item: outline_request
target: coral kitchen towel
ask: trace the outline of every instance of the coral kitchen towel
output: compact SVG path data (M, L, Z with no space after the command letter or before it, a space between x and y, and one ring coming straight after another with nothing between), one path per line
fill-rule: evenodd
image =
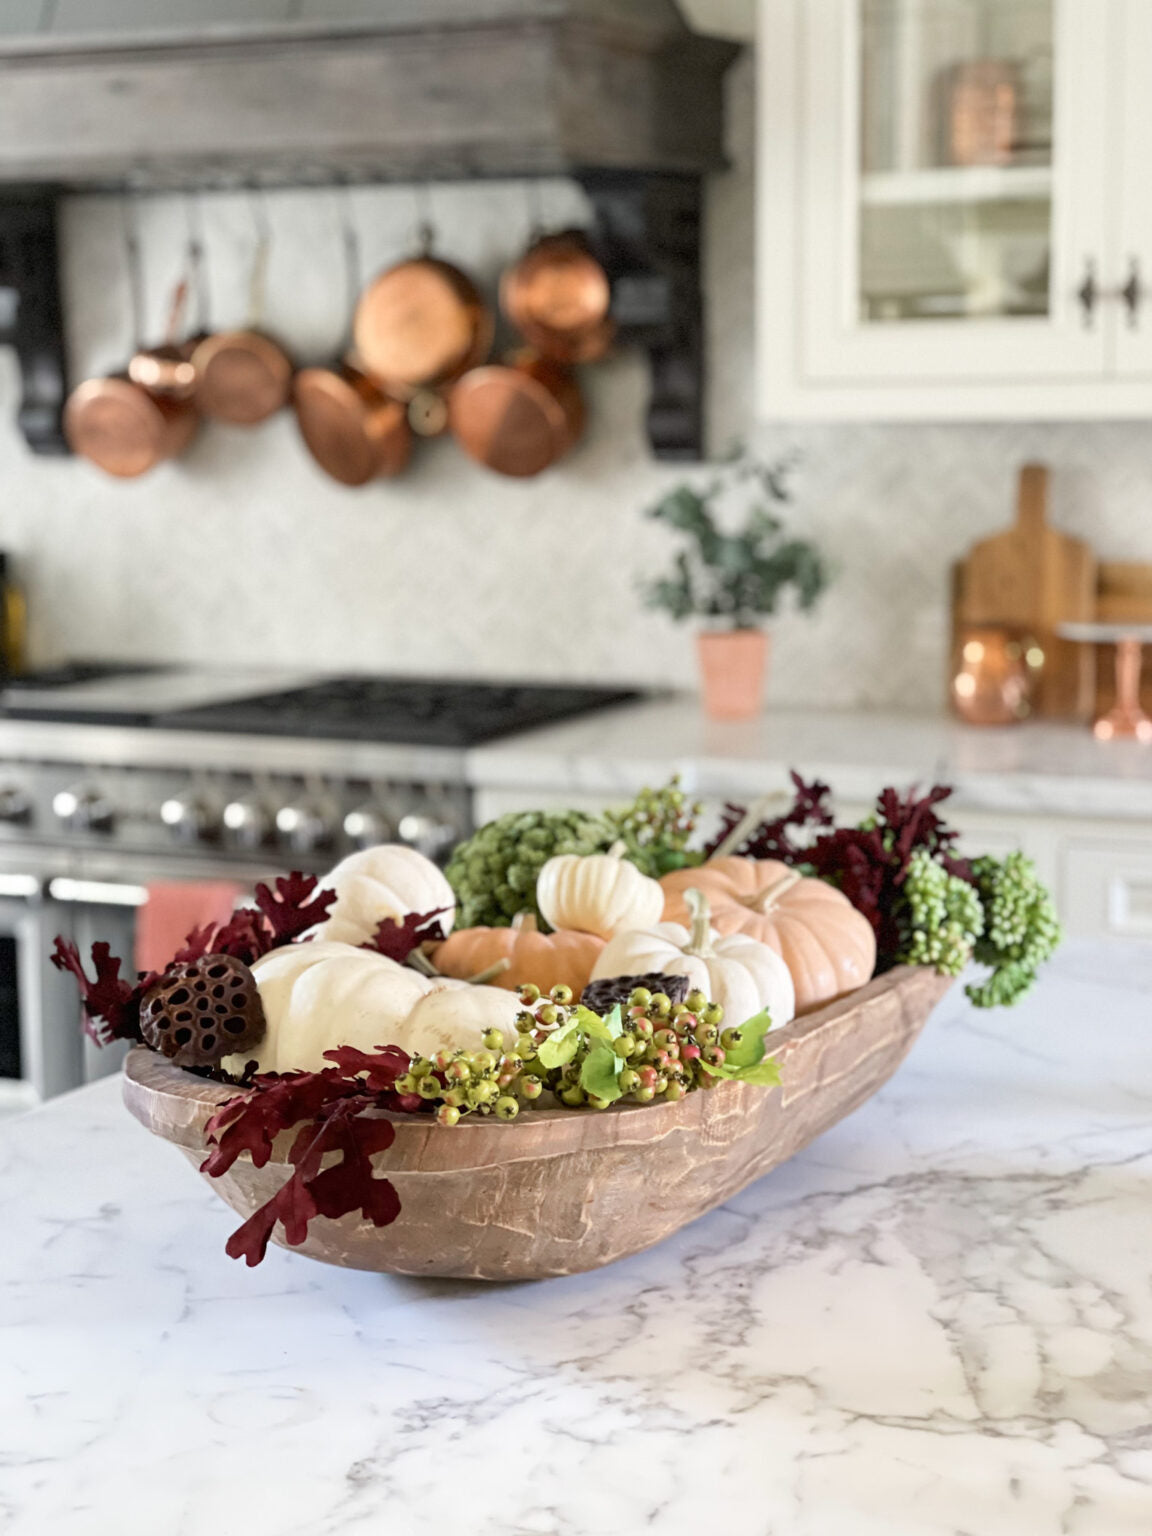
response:
M193 929L209 924L219 924L228 921L243 891L242 887L227 881L189 881L185 882L157 882L149 884L147 901L138 910L135 934L135 962L139 972L162 971Z

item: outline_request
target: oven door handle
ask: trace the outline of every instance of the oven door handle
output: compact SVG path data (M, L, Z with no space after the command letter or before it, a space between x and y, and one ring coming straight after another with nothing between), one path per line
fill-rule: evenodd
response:
M148 894L146 886L117 882L56 877L47 881L47 896L56 902L101 906L140 907L148 900Z
M11 873L13 874L0 874L0 898L13 898L29 900L36 899L42 895L44 883L39 877L29 874Z

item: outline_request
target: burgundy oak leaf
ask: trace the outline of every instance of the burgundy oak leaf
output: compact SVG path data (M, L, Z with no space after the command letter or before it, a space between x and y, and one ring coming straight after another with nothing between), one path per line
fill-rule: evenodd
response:
M359 947L375 951L401 964L407 960L410 954L424 943L442 941L446 936L443 925L436 920L449 909L445 907L426 913L409 913L401 920L386 918L380 922L371 941Z

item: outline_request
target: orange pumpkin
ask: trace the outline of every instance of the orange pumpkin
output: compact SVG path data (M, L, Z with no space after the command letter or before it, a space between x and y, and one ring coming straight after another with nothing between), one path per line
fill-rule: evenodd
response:
M493 984L513 990L524 983L535 983L545 994L555 985L565 984L579 997L606 942L595 935L563 929L548 935L539 932L534 914L518 914L510 927L480 927L458 930L431 952L432 963L446 977L470 979L507 959L508 967L492 979Z
M712 926L722 934L745 933L771 946L784 960L793 977L798 1012L806 1011L864 985L872 975L876 960L876 941L872 926L839 891L825 881L805 877L781 862L732 856L715 859L697 868L672 872L661 879L666 895L663 920L688 924L691 919L684 893L693 887L704 892L710 905Z

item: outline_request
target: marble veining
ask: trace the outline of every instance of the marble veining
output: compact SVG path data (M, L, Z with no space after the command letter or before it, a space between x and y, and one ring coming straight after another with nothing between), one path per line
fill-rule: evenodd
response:
M678 1536L721 1528L729 1536L1147 1536L1152 1512L1152 946L1070 944L1018 1011L976 1015L954 989L896 1079L876 1098L802 1154L655 1250L585 1277L500 1287L340 1273L275 1249L255 1272L234 1265L221 1251L233 1218L172 1149L148 1139L106 1081L0 1125L0 1524L4 1536L318 1536L364 1530L402 1536L439 1528L474 1536Z

